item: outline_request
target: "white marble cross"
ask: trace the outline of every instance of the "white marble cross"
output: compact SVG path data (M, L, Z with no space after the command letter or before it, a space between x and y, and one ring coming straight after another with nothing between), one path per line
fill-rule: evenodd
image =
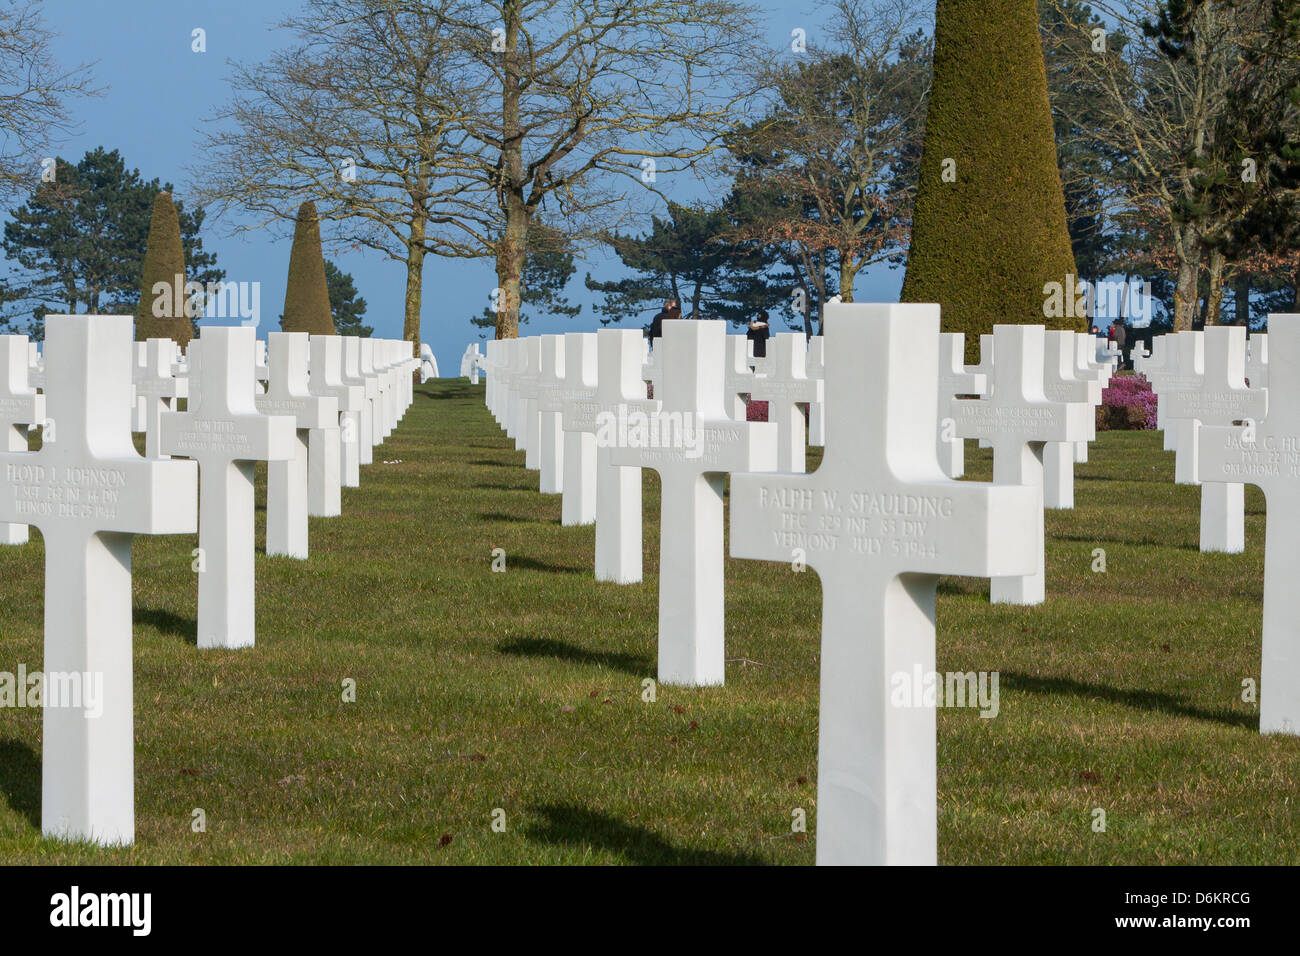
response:
M778 433L778 470L785 472L803 472L806 467L806 423L800 403L820 403L823 399L823 383L821 379L808 376L806 372L807 340L802 332L776 334L768 344L767 375L754 377L751 393L753 399L768 402L768 422L777 424Z
M776 463L776 425L769 423L736 422L727 415L723 402L725 327L717 321L674 321L665 323L656 351L662 355L663 381L656 393L662 407L643 424L619 430L610 452L612 463L652 468L661 475L661 505L658 672L660 683L694 686L724 683L723 491L727 472L774 470Z
M596 416L598 411L597 396L597 333L565 333L564 338L564 382L558 390L548 393L547 402L559 405L563 433L563 488L561 523L567 526L594 524L596 520L597 473Z
M1178 421L1170 419L1167 413L1170 394L1178 390L1198 387L1204 373L1204 333L1199 331L1184 331L1164 338L1169 342L1163 367L1150 380L1157 399L1157 426L1163 430L1163 446L1165 450L1178 451L1180 440L1192 445L1189 454L1175 457L1175 482L1182 484L1196 484L1197 461L1198 457L1195 448L1197 429L1190 420Z
M735 474L732 479L730 545L733 557L805 563L820 576L822 607L818 748L817 863L824 865L933 865L937 863L936 716L935 705L902 706L890 691L899 680L935 670L935 595L939 575L988 576L1022 574L1036 566L1038 542L1031 528L1042 512L1037 488L950 480L941 472L932 435L937 416L939 308L935 305L828 304L825 311L827 443L822 465L811 475ZM1014 351L999 342L999 357Z
M1044 507L1054 509L1072 509L1074 505L1074 467L1080 445L1086 449L1088 442L1095 440L1095 409L1102 399L1102 385L1096 377L1082 378L1076 371L1078 333L1059 330L1047 330L1044 340L1044 394L1050 401L1088 405L1090 415L1086 427L1086 440L1079 442L1047 442L1044 447Z
M982 396L988 391L988 378L985 373L968 370L964 363L964 333L940 333L937 405L937 427L935 431L937 458L942 469L949 478L961 478L964 474L964 439L957 436L952 415L952 403L957 396Z
M1202 482L1251 483L1261 488L1266 498L1265 555L1262 642L1259 704L1261 733L1300 734L1300 590L1296 585L1296 541L1300 534L1300 314L1269 315L1269 384L1267 392L1267 414L1263 421L1241 426L1205 426L1200 429L1199 468Z
M516 448L522 447L525 453L525 469L540 471L540 415L537 404L537 393L542 373L541 336L530 336L524 339L521 350L524 364L516 380L519 397L519 417L516 423Z
M356 436L358 466L373 464L373 449L375 442L373 434L374 406L379 396L378 381L373 375L364 375L361 370L361 338L350 335L341 337L343 342L343 385L358 386L363 389L363 404L355 415L353 430L349 428L347 422L342 423L346 431L354 431ZM357 487L359 483L359 468L355 475L345 470L341 480L345 487Z
M808 341L807 376L824 381L824 335L815 335ZM818 402L810 406L808 424L808 444L814 446L824 446L825 402Z
M308 497L309 515L317 517L331 517L341 514L341 486L355 487L359 484L358 417L365 404L365 386L343 384L343 336L313 333L309 340L309 390L312 395L323 398L332 398L338 403L339 415L334 427L314 428L309 431L308 450L309 474Z
M370 438L373 448L381 444L386 436L386 419L385 412L388 384L383 375L375 366L375 339L362 337L359 341L359 374L373 385L373 400L370 404L371 421L370 426ZM368 385L367 395L372 394ZM362 460L363 464L372 463Z
M1002 325L994 326L994 362L991 397L977 400L956 400L953 404L957 435L988 440L994 451L994 481L1000 484L1028 485L1032 487L1040 505L1032 522L1038 566L1033 574L1012 577L994 576L989 593L993 603L1038 604L1045 599L1043 488L1043 447L1046 442L1074 442L1086 439L1091 407L1084 404L1053 402L1045 397L1043 382L1045 335L1044 326Z
M745 335L728 335L726 339L726 359L724 388L727 409L731 417L738 421L745 421L747 417L747 408L744 396L750 394L756 378L749 364L748 347L750 343Z
M187 412L163 412L161 423L161 451L197 460L201 476L199 525L198 644L200 648L238 648L255 644L254 461L285 461L294 454L295 420L288 416L265 416L255 408L254 328L205 326L191 348L191 361L199 386L192 388Z
M38 426L45 421L45 397L29 384L29 344L25 335L0 335L0 452L25 452L28 448L28 426ZM0 522L0 545L20 545L29 541L29 528L27 523Z
M329 462L322 460L309 467L309 444L311 431L338 431L338 399L312 395L309 386L309 333L279 333L268 334L268 357L269 377L266 394L255 395L257 411L269 416L288 415L296 421L296 434L290 459L270 461L267 470L266 553L304 559L309 556L309 471L333 466L335 476L339 463L337 443L333 443Z
M646 383L642 376L645 337L637 330L603 329L597 332L597 515L595 539L595 576L597 580L625 584L641 582L643 572L643 523L642 476L640 467L615 464L610 453L621 433L617 422L647 421L659 411L662 402L646 398Z
M136 368L134 381L137 403L142 407L146 440L146 457L153 458L164 457L159 448L159 424L163 413L176 407L176 399L188 397L188 379L175 377L171 371L176 359L177 347L174 341L164 338L155 338L139 344L144 346L145 364Z
M1082 380L1097 383L1096 388L1097 401L1094 406L1102 401L1102 393L1108 384L1112 370L1109 364L1103 365L1094 362L1095 354L1095 336L1091 333L1075 333L1074 338L1076 349L1076 356L1074 366L1074 376ZM1082 441L1075 444L1074 462L1079 463L1088 462L1089 441ZM1095 411L1090 433L1095 440Z
M539 337L540 368L534 391L538 433L538 453L539 491L543 494L561 494L563 490L565 445L561 419L562 407L558 396L565 382L565 355L564 336L559 334L544 334Z
M42 733L42 833L51 838L88 840L100 844L131 844L134 839L134 778L132 640L132 541L135 534L187 534L196 528L197 471L193 463L142 458L134 448L130 428L132 321L131 316L53 315L45 319L49 428L39 452L0 451L6 480L0 500L0 520L29 522L40 530L45 545L43 726Z
M1247 388L1244 377L1246 329L1240 326L1209 326L1204 331L1204 372L1196 388L1181 388L1167 391L1159 400L1166 403L1167 420L1176 422L1180 432L1178 458L1189 459L1185 472L1197 477L1199 434L1202 426L1230 426L1239 421L1264 419L1269 404L1266 390ZM1244 484L1215 481L1201 484L1200 549L1205 552L1239 553L1244 550Z
M460 373L463 377L468 377L471 384L475 385L479 384L479 375L483 365L483 357L480 353L478 343L470 343L462 357Z
M1267 333L1254 333L1249 336L1246 375L1249 386L1253 388L1266 388L1268 384L1268 362Z

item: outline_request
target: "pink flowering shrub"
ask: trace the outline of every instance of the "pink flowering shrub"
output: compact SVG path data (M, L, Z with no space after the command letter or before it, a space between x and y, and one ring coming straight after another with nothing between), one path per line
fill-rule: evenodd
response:
M768 402L764 401L748 400L746 420L750 422L768 422Z
M1156 429L1157 407L1157 398L1146 378L1140 374L1117 374L1112 377L1108 387L1102 392L1102 404L1097 415L1097 428L1102 429L1128 429L1151 430Z

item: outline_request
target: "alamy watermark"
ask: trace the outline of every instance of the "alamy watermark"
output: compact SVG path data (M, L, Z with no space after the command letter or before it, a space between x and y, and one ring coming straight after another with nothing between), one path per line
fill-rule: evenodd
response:
M1102 316L1113 318L1124 316L1128 322L1140 325L1148 323L1153 316L1153 299L1150 284L1144 280L1139 282L1101 280L1094 283L1067 273L1064 282L1049 281L1043 285L1043 314L1045 318L1097 318L1100 303Z
M681 449L688 460L698 459L703 455L704 430L691 412L661 411L649 414L620 403L615 410L603 410L595 416L597 447Z
M20 663L17 672L0 671L0 708L62 708L83 710L85 719L95 719L102 716L104 703L104 676L102 672L54 672L29 671Z
M151 291L154 298L150 309L154 318L239 318L242 326L258 327L260 323L260 282L211 281L205 284L197 281L185 281L182 274L174 274L172 281L160 281L153 284Z
M932 707L979 707L981 718L994 719L1000 711L999 690L1000 672L923 672L918 663L911 672L899 671L890 676L890 705L899 708Z

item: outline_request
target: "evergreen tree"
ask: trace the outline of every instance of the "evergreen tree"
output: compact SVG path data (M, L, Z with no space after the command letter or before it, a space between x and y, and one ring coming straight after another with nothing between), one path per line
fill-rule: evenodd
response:
M314 334L335 334L320 234L319 220L314 202L308 201L300 204L291 251L284 309L281 319L281 330L288 332L306 332Z
M1077 272L1066 223L1064 198L1057 162L1035 0L937 0L933 73L911 245L901 300L940 303L944 330L966 333L967 361L976 361L980 333L989 333L996 322L1044 323L1053 328L1084 329L1084 317L1049 315L1047 291L1051 282L1060 288Z
M184 348L192 338L194 310L184 293L185 261L178 216L170 192L159 192L155 197L144 262L139 301L135 314L135 334L138 342L151 338L171 338Z
M14 210L4 228L3 251L16 269L10 286L0 298L12 303L10 323L19 312L35 319L24 331L40 336L43 316L49 312L105 312L134 313L139 303L147 240L150 231L154 201L159 192L172 192L172 184L142 180L138 170L128 170L118 151L90 150L76 166L56 158L51 181L42 181L25 203ZM201 208L187 210L179 200L175 204L188 280L208 284L221 280L225 273L216 266L217 255L204 251L199 234L205 214Z
M366 299L358 297L352 274L341 271L331 260L325 260L324 267L332 316L337 334L370 337L375 329L361 323L367 308Z

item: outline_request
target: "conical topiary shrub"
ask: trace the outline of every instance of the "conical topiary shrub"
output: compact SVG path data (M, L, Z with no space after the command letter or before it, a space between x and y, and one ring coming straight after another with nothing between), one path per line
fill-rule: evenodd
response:
M933 76L911 243L901 300L940 303L944 331L964 332L968 363L978 361L979 334L991 332L994 323L1044 324L1051 328L1086 330L1086 318L1078 309L1075 264L1066 224L1064 197L1059 175L1038 24L1037 0L937 0Z
M185 261L178 215L170 193L163 191L155 196L143 268L140 298L135 317L135 335L137 342L159 337L172 339L184 347L191 341L193 328L190 316L186 315L184 303Z
M281 328L287 332L306 332L314 334L336 334L329 299L317 211L313 202L307 201L301 205L298 213L290 259L289 270Z

